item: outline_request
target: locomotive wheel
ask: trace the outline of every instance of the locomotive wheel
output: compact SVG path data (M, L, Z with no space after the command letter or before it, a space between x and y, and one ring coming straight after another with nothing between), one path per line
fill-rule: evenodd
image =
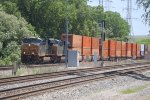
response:
M34 57L34 62L35 64L39 64L43 62L44 60L44 58L43 57L35 56Z
M50 62L53 63L54 63L54 59L56 59L52 56L51 58L50 56Z
M58 56L57 58L57 62L60 63L61 61L61 56Z
M39 63L43 63L44 62L44 58L43 57L39 57Z
M60 63L61 61L61 57L59 56L54 56L50 57L50 62L53 63Z

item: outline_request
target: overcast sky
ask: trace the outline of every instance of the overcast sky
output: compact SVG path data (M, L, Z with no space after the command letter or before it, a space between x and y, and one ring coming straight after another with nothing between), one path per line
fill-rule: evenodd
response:
M132 0L133 4L134 11L133 9L132 13L132 17L133 17L132 21L133 25L133 29L134 35L148 35L149 33L149 26L144 24L146 23L143 22L142 14L144 13L144 11L142 8L138 8L136 4L136 0ZM127 5L127 0L121 1L123 0L111 0L113 1L109 4L109 8L107 8L108 6L108 2L106 5L106 2L104 2L105 10L109 10L108 9L112 11L116 11L120 13L123 18L126 18L126 11L125 9ZM88 2L89 5L96 6L99 4L99 0L89 0L92 2ZM103 0L105 1L107 0Z

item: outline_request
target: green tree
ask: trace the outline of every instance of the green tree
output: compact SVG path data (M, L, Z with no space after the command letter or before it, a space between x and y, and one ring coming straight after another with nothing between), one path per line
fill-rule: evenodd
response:
M150 1L148 0L137 0L137 3L138 5L143 7L145 12L145 14L143 14L143 15L145 19L145 21L147 24L148 22L150 26L150 8L149 10L150 6Z
M0 9L1 9L7 13L10 14L12 14L18 17L21 17L21 14L19 10L18 9L17 4L11 1L5 0L3 1L1 1L0 5L1 3Z
M142 39L144 40L137 41L137 43L144 44L150 44L150 39Z
M18 46L22 43L21 42L24 37L32 36L33 35L32 31L33 31L32 25L31 27L23 18L18 18L12 15L10 15L2 11L0 11L0 40L0 64L3 61L7 61L3 64L9 64L13 61L19 58L20 52L20 46Z
M106 32L108 33L108 37L111 38L118 38L122 40L126 40L123 38L127 37L129 30L129 28L126 21L117 13L111 12L104 12L103 8L100 6L94 7L87 5L87 0L68 0L68 5L67 3L68 9L69 29L69 33L91 36L96 36L96 35L100 37L100 34L102 30L100 26L100 22L105 19L107 23L106 24ZM17 5L17 7L12 6L20 11L22 16L30 23L34 26L36 31L41 37L46 38L52 37L55 38L59 38L61 34L66 32L66 0L1 0L4 2L12 2L12 5ZM9 5L11 4L4 3L2 4Z
M130 30L129 31L129 26L127 22L122 18L121 17L119 13L115 12L114 12L109 11L105 13L106 26L107 32L106 33L108 37L109 38L113 38L117 40L125 40L123 41L127 40L127 38L129 34L128 34Z

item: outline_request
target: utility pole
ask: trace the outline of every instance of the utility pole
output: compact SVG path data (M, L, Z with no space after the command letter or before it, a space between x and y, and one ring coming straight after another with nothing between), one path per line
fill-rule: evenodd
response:
M127 0L127 14L126 19L130 26L130 34L129 32L130 35L130 39L132 36L132 0Z
M101 45L100 43L101 49L101 65L102 67L104 63L103 52L103 43L105 40L105 31L104 33L105 25L105 21L103 19L101 23L102 27L101 40Z
M67 68L68 66L68 0L66 0L66 35L65 48L65 62Z
M106 11L110 11L110 8L112 8L111 5L112 1L110 0L105 0L105 9Z
M99 0L99 5L102 6L103 6L103 4L104 0Z
M133 9L132 4L132 0L127 0L127 6L126 10L127 10L126 20L128 23L130 28L130 32L129 33L130 39L133 39L134 35L133 29L132 20L133 19L132 16L132 11ZM123 1L125 0L121 0Z
M104 29L105 25L105 21L103 20L101 23L102 28L101 39L101 45L100 43L101 51L101 64L102 68L104 64L103 53L103 42L105 37L103 36L105 36ZM104 7L103 4L103 0L102 1L102 7ZM100 4L99 3L99 5L100 5Z
M110 0L99 0L99 5L101 5L104 9L106 11L110 11L111 5L109 4L113 2ZM105 2L105 7L104 5Z

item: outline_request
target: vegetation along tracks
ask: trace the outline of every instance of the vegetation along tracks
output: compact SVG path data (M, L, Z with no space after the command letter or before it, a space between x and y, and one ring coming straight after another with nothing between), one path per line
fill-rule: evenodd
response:
M141 71L150 70L150 69L149 65L138 66L137 68L136 64L134 67L128 68L130 67L126 68L120 69L107 72L103 72L95 74L79 76L74 78L65 79L54 81L43 83L32 85L31 85L20 87L4 90L1 90L0 93L0 99L8 100L13 99L19 99L30 96L40 94L38 93L49 92L47 91L51 92L55 90L56 90L72 86L74 86L85 83L93 81L101 80L114 77L121 74L132 71Z

